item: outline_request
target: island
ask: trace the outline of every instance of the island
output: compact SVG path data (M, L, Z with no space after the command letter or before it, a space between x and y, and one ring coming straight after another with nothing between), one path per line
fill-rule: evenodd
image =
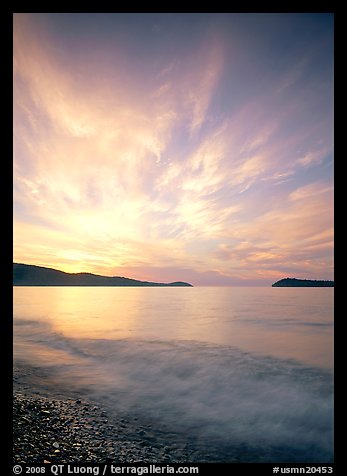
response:
M55 269L32 265L13 263L13 285L16 286L123 286L180 287L193 287L190 283L180 281L168 283L160 283L137 280L118 276L112 277L97 275L89 273L68 273Z
M273 284L272 283L272 287L334 287L334 281L324 280L310 280L306 279L288 278L288 277L278 281Z

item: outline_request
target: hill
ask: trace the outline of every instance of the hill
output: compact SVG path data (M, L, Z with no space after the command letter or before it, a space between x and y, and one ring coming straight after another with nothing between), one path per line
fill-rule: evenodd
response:
M13 263L13 285L16 286L148 286L164 286L169 287L173 286L182 287L192 286L191 284L179 281L170 283L160 283L143 281L122 277L110 277L86 273L68 273L54 269L31 265Z
M334 287L334 281L320 280L311 280L291 278L286 278L278 281L273 284L272 283L272 287Z

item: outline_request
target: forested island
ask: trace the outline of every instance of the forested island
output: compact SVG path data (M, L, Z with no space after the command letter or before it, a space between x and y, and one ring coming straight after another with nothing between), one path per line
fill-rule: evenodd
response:
M284 278L272 284L272 287L334 287L334 281L324 280L310 280L306 279L288 278Z
M16 286L134 286L161 287L193 287L188 283L179 281L168 283L159 283L146 281L142 281L123 277L110 277L86 273L68 273L54 269L39 266L13 263L13 285Z

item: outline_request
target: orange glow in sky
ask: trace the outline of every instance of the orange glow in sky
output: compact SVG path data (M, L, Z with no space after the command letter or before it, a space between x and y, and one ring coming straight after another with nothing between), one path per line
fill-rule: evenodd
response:
M267 284L286 276L316 279L333 279L333 62L333 20L330 14L20 14L14 14L14 261L51 267L70 272L86 271L100 274L163 281L185 280L197 285Z

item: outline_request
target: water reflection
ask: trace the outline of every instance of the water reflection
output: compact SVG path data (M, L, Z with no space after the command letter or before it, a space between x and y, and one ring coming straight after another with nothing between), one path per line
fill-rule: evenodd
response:
M333 289L287 288L111 288L59 287L14 288L14 319L45 323L50 326L53 332L74 338L103 339L176 340L188 340L235 346L243 350L279 357L296 359L309 364L330 368L333 364L332 334L333 312Z

